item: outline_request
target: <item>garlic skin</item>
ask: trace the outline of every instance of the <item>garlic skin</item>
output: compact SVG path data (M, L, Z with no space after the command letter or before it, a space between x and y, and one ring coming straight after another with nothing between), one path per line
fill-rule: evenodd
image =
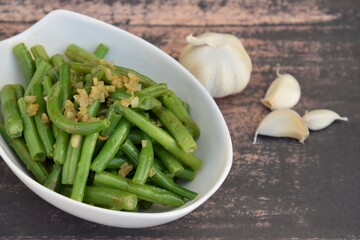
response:
M334 111L326 109L315 109L317 110L308 111L304 114L303 118L305 122L305 123L309 129L314 131L321 130L327 127L337 120L345 121L349 121L347 117L342 117Z
M291 108L295 106L298 102L301 96L301 90L300 85L296 79L292 75L288 74L280 74L278 66L277 73L277 77L271 84L266 92L265 97L260 100L262 104L272 110L277 109Z
M261 122L256 130L253 143L255 144L257 140L257 135L262 135L274 137L287 137L291 138L298 139L300 143L304 143L305 139L309 136L309 131L306 126L304 121L298 113L293 110L289 109L278 109L269 113Z
M252 62L240 39L233 35L220 33L208 32L195 37L192 34L186 37L187 44L184 48L179 57L179 62L193 74L202 84L205 87L212 97L218 98L241 92L247 86L250 79L252 68Z

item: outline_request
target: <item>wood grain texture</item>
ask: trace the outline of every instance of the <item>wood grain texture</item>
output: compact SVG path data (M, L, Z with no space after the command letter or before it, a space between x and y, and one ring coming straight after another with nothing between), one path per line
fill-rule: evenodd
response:
M184 36L209 31L232 33L241 38L252 59L254 67L250 83L244 92L216 100L229 127L233 143L234 154L233 165L228 177L218 192L199 208L180 220L161 226L144 229L118 229L92 223L79 219L53 207L35 195L20 182L4 163L0 160L0 238L57 239L161 239L238 239L329 238L360 239L360 136L360 73L359 69L360 55L360 2L356 0L306 0L302 1L266 0L250 1L204 0L164 1L158 0L98 1L72 0L52 1L40 0L36 1L0 1L0 40L10 37L28 28L50 11L61 8L79 12L122 28L149 41L176 59L185 44ZM252 144L253 135L258 124L269 111L258 102L274 77L277 62L281 65L281 71L291 73L299 80L302 90L302 98L295 108L301 115L307 109L330 108L351 119L348 123L339 122L320 132L312 132L303 146L294 140L259 137L257 145Z

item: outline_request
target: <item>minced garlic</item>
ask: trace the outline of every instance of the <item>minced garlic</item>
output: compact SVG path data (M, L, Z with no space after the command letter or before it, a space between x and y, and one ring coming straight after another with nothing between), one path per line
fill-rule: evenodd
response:
M37 99L37 96L29 95L25 96L24 95L24 99L26 103L35 103Z
M46 113L42 113L41 118L42 122L48 124L52 123L51 122L50 119Z
M77 89L77 93L79 94L75 95L74 94L74 99L76 103L78 103L80 107L88 107L91 102L92 102L92 100L85 90L86 89Z
M73 103L69 100L66 101L64 105L64 115L69 119L82 122L95 121L99 120L99 118L93 117L89 117L88 112L88 108L95 100L99 100L101 104L105 102L111 92L115 92L117 88L125 88L131 95L130 99L125 99L121 100L122 105L127 107L131 105L134 108L139 105L139 97L134 96L134 92L140 90L141 86L139 77L133 73L129 72L126 76L119 74L114 74L115 68L113 64L104 60L99 60L99 62L105 66L104 71L106 80L104 81L97 78L93 78L90 93L89 93L83 88L84 86L82 82L74 83L77 93L73 96L74 102L78 104L79 108L76 110ZM111 83L108 85L109 81Z
M36 115L39 108L39 104L33 103L28 103L27 106L26 110L28 115L30 116L34 116Z
M126 177L133 169L133 165L130 164L126 162L124 163L120 166L119 172L118 170L118 175L123 176L121 177Z
M77 115L74 105L70 100L66 100L64 104L64 116L69 119L72 120L73 120L77 121L76 116Z

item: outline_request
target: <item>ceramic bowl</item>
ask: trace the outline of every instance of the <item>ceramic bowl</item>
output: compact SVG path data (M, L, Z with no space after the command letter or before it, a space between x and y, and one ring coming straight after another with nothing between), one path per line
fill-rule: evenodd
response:
M6 143L1 136L0 141L0 154L8 166L20 180L41 198L58 208L72 215L94 222L111 226L129 228L139 228L160 225L179 219L197 208L213 195L219 188L229 173L232 163L232 145L230 135L225 121L214 100L195 78L173 58L144 40L114 26L80 14L64 10L57 10L48 14L27 30L15 36L0 42L1 61L0 68L0 87L9 83L25 83L12 52L12 47L20 42L24 42L29 48L34 45L39 44L43 45L49 54L63 53L68 44L74 43L86 49L94 49L100 43L105 43L110 49L105 58L117 64L134 69L150 77L158 82L164 82L182 98L191 105L191 115L199 125L201 130L201 136L198 141L198 148L195 153L202 161L202 168L198 171L195 179L191 182L185 183L184 186L198 193L197 198L178 208L164 208L155 206L144 212L128 212L109 210L92 206L72 200L48 189L35 181Z

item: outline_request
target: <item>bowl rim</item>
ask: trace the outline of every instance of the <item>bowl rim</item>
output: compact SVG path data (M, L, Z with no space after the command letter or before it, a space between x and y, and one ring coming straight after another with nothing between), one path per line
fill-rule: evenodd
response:
M69 204L73 204L77 207L91 210L99 213L102 212L108 214L120 216L139 216L145 219L151 219L155 216L170 218L177 217L171 221L175 220L189 213L197 208L210 198L220 187L227 177L231 169L233 160L233 151L230 133L224 118L214 99L207 93L206 93L215 106L217 113L220 117L222 122L226 129L225 138L227 149L226 153L228 159L224 160L225 165L221 174L215 184L204 195L193 200L181 207L175 208L162 212L127 212L110 210L78 202L46 188L20 169L11 159L5 148L0 143L0 155L11 170L19 179L37 195L45 200L55 207L83 219L84 218L55 205L47 199L42 196L43 193L55 198L59 198ZM180 69L191 79L202 88L205 89L195 78L195 77L176 60L152 44L137 36L127 31L113 25L91 17L72 11L62 9L58 9L48 13L37 22L25 30L11 37L0 41L0 46L8 44L22 38L22 37L30 34L47 23L49 21L56 19L60 20L65 17L70 17L79 20L84 20L92 24L100 24L111 29L113 31L120 31L138 41L142 41L141 44L146 44L151 48L157 48L156 52L163 55ZM161 224L149 225L152 226L159 225Z

